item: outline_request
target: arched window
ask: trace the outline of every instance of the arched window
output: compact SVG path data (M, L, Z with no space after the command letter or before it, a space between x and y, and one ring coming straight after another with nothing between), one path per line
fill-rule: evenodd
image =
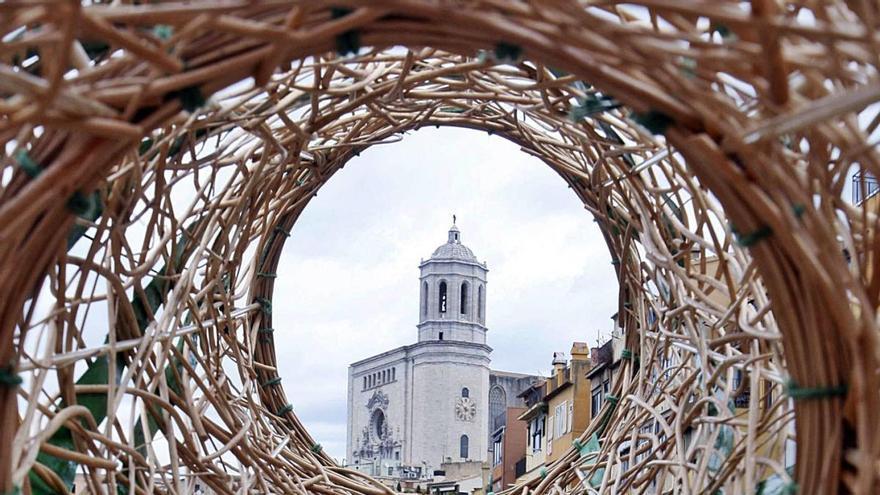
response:
M482 307L483 303L483 287L481 284L478 288L477 312L478 319L483 317L483 311Z
M467 314L468 296L469 286L467 282L463 282L461 285L460 300L460 314Z
M447 285L445 281L441 281L439 287L439 306L438 308L440 313L446 313L447 309Z
M426 316L428 307L428 283L423 281L422 294L422 316Z
M494 422L497 417L505 412L506 408L506 393L501 387L496 385L490 389L489 398L489 406L490 422Z
M461 397L464 398L468 398L469 396L469 389L466 387L461 389Z
M460 457L464 459L468 459L468 454L469 440L467 435L462 435L460 439Z

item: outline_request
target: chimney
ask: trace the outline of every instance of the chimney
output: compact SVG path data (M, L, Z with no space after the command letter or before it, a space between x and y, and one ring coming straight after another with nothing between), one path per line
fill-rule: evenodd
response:
M585 361L590 359L591 351L588 344L583 342L573 342L571 349L571 361Z
M553 375L553 381L555 382L555 386L559 386L564 380L564 373L567 363L566 353L559 351L553 353L553 360L552 364L554 368Z

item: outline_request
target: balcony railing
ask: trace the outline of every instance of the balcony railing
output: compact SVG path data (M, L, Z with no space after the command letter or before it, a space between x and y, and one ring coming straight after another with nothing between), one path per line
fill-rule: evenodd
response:
M880 185L876 177L865 171L854 174L852 178L852 202L857 205L880 192Z

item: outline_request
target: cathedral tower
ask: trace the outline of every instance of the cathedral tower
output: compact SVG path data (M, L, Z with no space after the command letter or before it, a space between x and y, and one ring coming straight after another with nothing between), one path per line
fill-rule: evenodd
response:
M465 463L480 470L487 453L489 410L488 398L491 348L486 344L485 316L487 268L461 241L461 232L453 223L446 242L435 250L430 258L420 263L420 303L418 325L418 342L382 353L353 363L349 368L348 431L348 465L368 474L413 479L428 479L445 463Z
M487 274L488 270L485 263L479 262L473 252L461 242L461 232L454 223L448 232L448 241L436 249L430 258L420 263L420 288L421 292L418 330L419 334L419 342L447 340L482 344L486 344L486 336L485 315Z

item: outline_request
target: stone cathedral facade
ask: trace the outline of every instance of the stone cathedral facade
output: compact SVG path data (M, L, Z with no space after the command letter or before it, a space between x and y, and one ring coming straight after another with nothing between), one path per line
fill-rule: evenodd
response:
M487 343L486 310L488 268L461 241L461 232L454 224L448 232L447 242L436 249L430 258L420 263L418 341L353 363L349 366L347 433L347 465L371 475L413 480L429 478L444 463L485 461L488 455L490 428L493 418L518 401L517 394L532 384L534 377L490 370L490 348Z

